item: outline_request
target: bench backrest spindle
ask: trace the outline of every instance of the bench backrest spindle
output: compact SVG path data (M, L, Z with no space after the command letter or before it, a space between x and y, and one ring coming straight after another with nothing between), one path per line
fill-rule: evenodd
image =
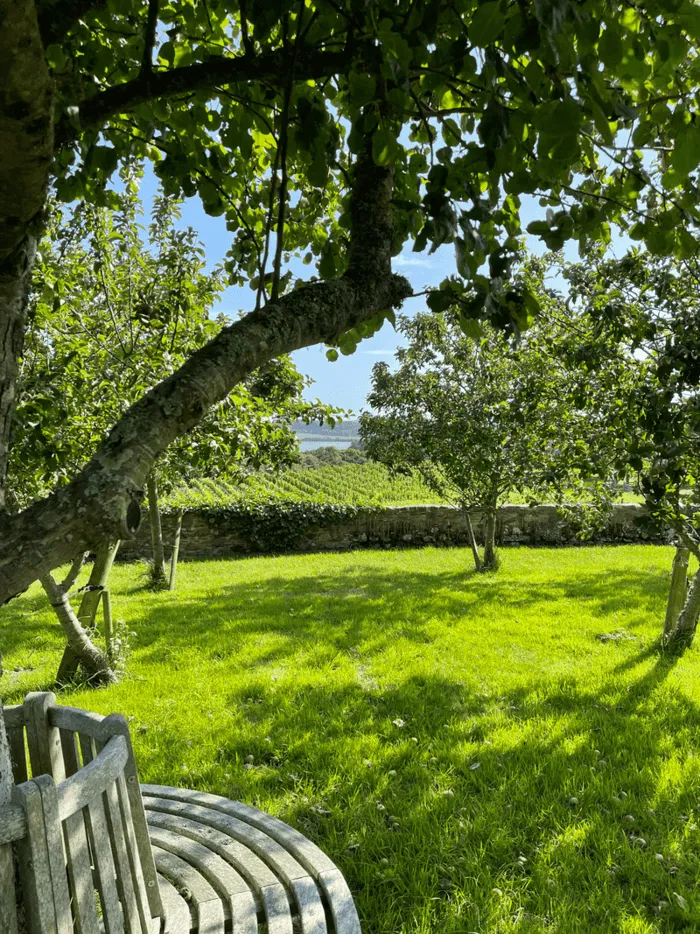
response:
M15 784L12 801L26 822L22 837L15 838L29 934L153 934L164 915L128 727L121 715L102 716L58 705L52 693L30 693L22 706L6 709L6 720Z

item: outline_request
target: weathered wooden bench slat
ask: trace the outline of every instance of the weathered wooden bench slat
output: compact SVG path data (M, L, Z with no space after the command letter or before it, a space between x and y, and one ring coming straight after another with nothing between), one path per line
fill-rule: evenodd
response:
M224 934L225 922L224 905L214 888L192 867L179 857L154 845L153 849L157 871L168 879L190 904L197 930L203 934Z
M34 781L30 780L13 788L13 801L23 807L27 822L28 832L16 845L25 898L26 921L29 934L58 934L53 891L51 885L51 874L48 855L47 843L40 789Z
M144 929L147 929L148 917L156 917L162 915L162 908L156 911L152 909L148 893L148 884L157 884L152 853L149 848L150 863L152 870L152 877L146 880L144 876L144 867L140 857L139 849L134 831L130 802L125 778L122 774L117 783L117 794L123 826L127 843L128 855L131 867L131 874L134 884L139 913Z
M78 934L98 934L99 930L93 883L91 858L83 811L78 811L64 821L64 831L66 843L66 856L67 868L73 899L73 909Z
M102 916L105 927L105 934L124 934L124 922L116 884L116 873L101 793L98 798L88 804L86 823L88 827L102 910Z
M162 849L177 856L202 875L217 893L223 904L225 920L231 922L233 934L257 934L257 910L253 895L243 879L222 859L206 847L167 829L152 826L150 829L152 842Z
M14 782L16 785L28 780L29 775L27 765L27 754L25 744L25 739L24 728L21 726L7 731Z
M72 934L71 903L64 859L63 836L58 810L58 802L56 786L50 775L39 775L32 780L40 792L43 812L47 851L58 934Z
M17 804L11 804L0 808L0 846L20 840L27 832L27 821L25 813L22 807Z
M158 873L158 882L165 915L163 934L189 934L193 925L193 920L188 904L171 883L162 875Z
M290 884L293 878L300 878L302 873L311 875L320 888L323 899L330 913L335 930L342 934L360 934L359 920L352 896L343 876L327 855L298 831L276 818L246 804L203 792L157 785L142 785L147 814L152 809L165 810L191 817L195 820L216 827L240 840L268 863L275 858L281 861L274 868Z
M60 729L59 732L61 739L62 750L66 777L69 777L77 772L81 767L79 756L76 734L68 730Z
M139 905L134 882L133 867L129 857L127 839L125 834L116 782L110 785L105 793L105 807L109 836L112 843L115 861L116 879L120 898L124 907L126 934L149 934L150 924L150 917L144 914Z
M83 809L117 780L123 769L127 759L127 750L122 737L114 737L105 747L98 759L94 759L85 767L61 783L59 794L59 813L61 820Z
M263 915L268 925L269 934L291 934L292 930L289 904L284 887L266 865L253 853L238 841L212 827L197 822L180 814L174 815L160 811L147 811L149 826L157 826L170 829L208 847L237 871L252 893L259 913Z
M205 826L211 826L230 836L247 847L271 869L275 875L288 886L296 879L305 878L309 872L276 841L263 832L239 819L219 811L196 804L191 804L186 796L186 790L176 788L164 789L160 786L152 786L142 785L147 816L151 811L165 811L172 814L190 817ZM169 797L151 797L151 789L168 790L172 793ZM177 796L179 792L184 792L182 801Z
M185 814L205 827L212 827L246 845L280 878L287 890L302 931L323 934L327 931L327 917L316 883L304 867L292 857L274 840L258 829L223 812L177 800L177 793L184 790L171 788L172 798L153 798L145 796L146 811L149 822L154 821L157 811L165 811L181 820L185 819ZM144 790L149 789L155 786L144 786Z

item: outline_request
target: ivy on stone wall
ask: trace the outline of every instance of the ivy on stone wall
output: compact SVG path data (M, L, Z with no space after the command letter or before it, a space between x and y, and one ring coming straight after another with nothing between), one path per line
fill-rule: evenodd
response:
M360 511L367 512L376 511L376 508L349 504L335 504L273 499L275 500L243 502L220 507L201 508L196 511L219 533L239 536L247 541L253 551L266 552L285 552L294 548L311 530L335 525L344 520L355 518Z

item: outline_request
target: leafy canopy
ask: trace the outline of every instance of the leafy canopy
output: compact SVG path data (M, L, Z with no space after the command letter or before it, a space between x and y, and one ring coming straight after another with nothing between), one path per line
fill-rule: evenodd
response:
M83 465L124 411L225 326L225 317L209 317L223 287L222 269L206 272L203 250L193 229L178 230L179 205L170 198L156 197L147 231L143 228L136 173L126 172L116 211L81 204L67 223L58 212L42 245L35 273L29 328L20 374L20 401L16 413L10 468L11 497L18 506L61 485ZM285 356L254 372L204 418L197 428L171 445L157 464L158 479L163 490L200 474L236 479L263 465L285 466L296 460L298 445L291 424L296 420L334 420L334 408L304 401L301 395L308 382Z
M420 314L413 319L400 318L400 329L408 340L408 347L397 350L397 367L393 372L385 362L374 366L369 402L377 414L364 413L361 419L361 436L371 457L400 472L417 471L430 489L446 500L467 509L479 508L492 515L503 498L516 491L535 500L547 495L559 501L577 494L591 498L595 482L603 489L610 476L610 449L615 450L615 432L603 432L579 403L581 376L563 365L558 352L560 343L566 339L569 320L541 321L514 350L501 333L487 326L479 342L465 336L452 315L440 316ZM531 275L532 285L538 285L543 304L556 308L560 306Z
M370 0L362 5L341 0L304 0L292 5L274 0L187 0L148 5L138 0L91 2L66 36L49 45L47 53L56 82L58 120L55 189L59 198L114 205L108 182L122 160L149 158L169 194L200 197L207 212L224 216L233 239L225 270L231 282L250 282L262 299L292 286L290 275L280 273L284 255L299 254L325 279L344 272L349 222L348 174L353 157L369 148L377 165L394 164L394 253L411 241L417 251L453 244L457 276L447 278L430 302L433 311L458 306L463 324L485 317L497 326L523 331L537 312L537 300L524 285L514 290L508 280L522 232L521 209L531 198L539 199L542 217L527 228L554 251L567 240L608 242L614 224L657 254L688 256L694 252L699 200L700 128L696 122L700 32L700 10L692 0L666 0L620 5L601 0L536 0L514 4L501 0ZM345 353L381 323L379 319L349 333L338 346Z

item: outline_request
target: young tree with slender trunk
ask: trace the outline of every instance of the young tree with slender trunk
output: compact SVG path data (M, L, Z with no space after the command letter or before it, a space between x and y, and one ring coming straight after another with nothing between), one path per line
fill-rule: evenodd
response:
M145 481L159 456L254 370L274 357L322 341L348 353L413 292L408 281L392 272L391 259L410 238L418 250L453 243L460 280L444 280L440 302L459 308L466 320L487 319L506 329L524 329L536 309L527 292L513 292L507 284L521 229L521 195L545 198L546 216L529 227L553 249L573 236L582 242L609 237L610 223L630 227L656 251L686 256L694 251L700 193L693 181L700 157L693 118L700 25L692 2L623 8L600 1L523 4L376 0L363 4L314 0L300 4L81 0L0 0L0 487L5 478L33 267L50 189L61 199L113 205L110 177L123 161L150 158L168 193L198 195L209 213L224 215L234 241L225 265L230 281L254 285L256 309L228 326L122 415L89 462L59 490L4 519L0 544L0 601L5 601L81 550L137 533ZM318 276L294 284L282 268L290 252L316 262Z
M401 318L398 327L409 343L397 351L397 368L393 371L384 361L374 366L369 402L376 414L362 413L361 436L368 454L394 470L417 471L429 488L464 511L476 570L488 570L496 567L496 517L499 504L515 491L534 499L549 495L559 499L593 479L605 480L608 469L606 450L609 440L590 427L588 414L575 406L576 380L555 354L561 326L542 322L530 330L518 346L511 346L501 333L485 326L475 338L466 336L456 320L447 312L441 316L420 314L411 319ZM477 511L482 518L484 550L480 557L473 529L473 515ZM543 315L557 303L542 291Z

